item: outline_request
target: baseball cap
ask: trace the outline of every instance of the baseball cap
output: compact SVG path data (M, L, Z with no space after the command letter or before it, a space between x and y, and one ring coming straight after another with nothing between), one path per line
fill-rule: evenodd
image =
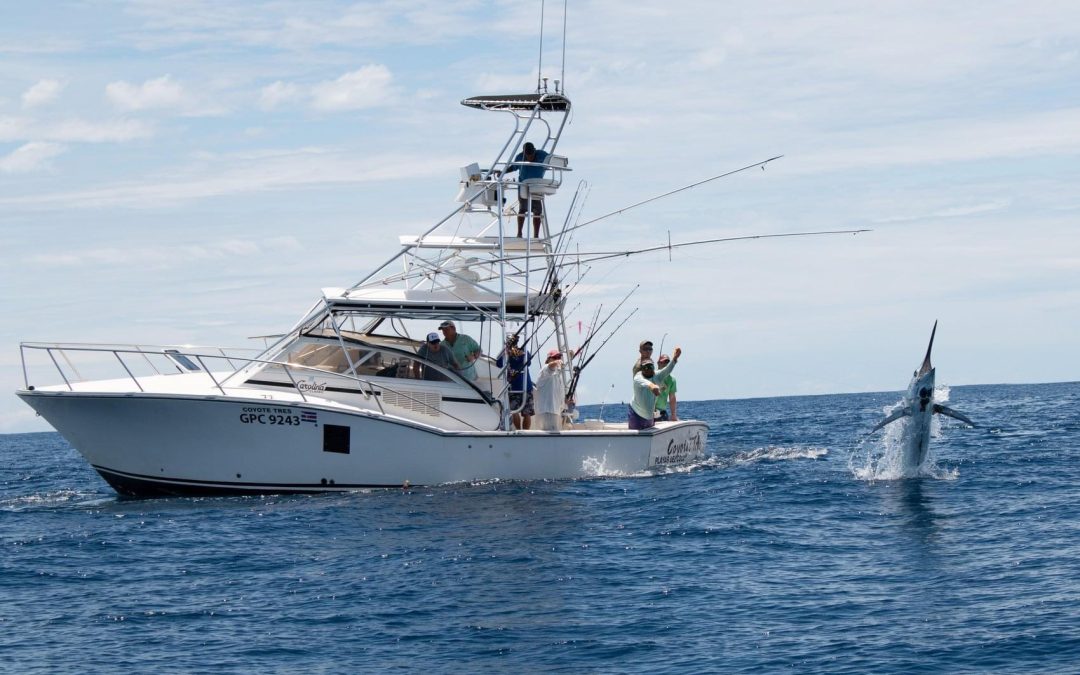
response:
M427 335L426 341L430 343L436 343L441 341L440 335L436 332L432 332Z
M455 325L453 321L449 320L446 320L439 324L439 329L443 329L449 327L455 327Z
M562 355L558 349L553 349L548 352L546 361L557 360L562 360Z
M653 344L651 340L643 340L639 345L639 349L643 349L646 347L650 347L650 349L653 345Z

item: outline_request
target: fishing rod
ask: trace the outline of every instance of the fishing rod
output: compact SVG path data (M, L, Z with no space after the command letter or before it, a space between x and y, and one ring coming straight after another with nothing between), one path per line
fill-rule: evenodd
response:
M586 349L593 338L619 310L622 306L639 288L640 284L633 287L627 294L599 325L592 329L586 339L578 349L577 351L579 354Z
M597 348L595 352L586 359L579 365L574 367L574 373L567 391L566 399L571 400L575 394L580 375L583 370L595 357L610 340L637 312L640 308L635 308L623 321L618 324L603 342Z
M608 395L610 395L614 388L614 383L612 383L609 389L601 403L599 413L599 417L602 422L604 421L603 412L606 405L606 399Z
M575 230L624 212L680 192L729 176L760 166L764 170L765 165L784 156L779 155L763 161L758 162L702 180L667 192L603 215L575 226L570 230Z
M796 237L833 235L844 234L856 234L873 231L869 229L856 229L854 230L840 230L749 235L702 240L654 246L630 251L610 252L590 252L582 255L591 256L585 258L583 262L592 262L611 258L624 257L663 250L668 250L690 246L714 243L720 243L747 240Z
M542 286L544 293L553 292L559 283L558 272L563 266L562 261L566 254L565 250L574 235L564 238L564 233L573 229L567 227L577 207L577 216L576 221L580 219L585 200L583 195L579 206L578 200L584 186L587 190L587 183L582 181L576 190L564 221L563 229L559 232L548 269L545 274L545 280Z
M598 326L599 317L603 307L602 302L596 309L589 325L589 332L585 340L576 351L575 356L583 358L585 353L587 353L587 347L592 335L594 334L594 327Z
M556 334L557 327L552 329L543 340L536 340L537 333L543 324L538 322L534 328L532 341L537 346L545 344ZM526 324L532 321L541 315L537 313L530 316L516 332L511 335L518 336L525 327ZM525 366L528 368L537 355L535 349L531 350L525 349L528 356ZM580 302L569 311L573 314L580 306ZM506 351L505 344L503 350Z
M854 229L850 230L837 230L747 235L682 242L671 244L665 244L639 249L620 251L592 251L581 253L563 254L567 257L574 257L575 261L556 263L556 266L563 267L613 258L626 257L633 255L707 244L761 239L803 237L848 234L856 235L861 233L872 232L872 229ZM500 259L507 262L523 259L523 256L511 256ZM556 254L534 253L533 256L557 257ZM492 261L499 262L499 258Z

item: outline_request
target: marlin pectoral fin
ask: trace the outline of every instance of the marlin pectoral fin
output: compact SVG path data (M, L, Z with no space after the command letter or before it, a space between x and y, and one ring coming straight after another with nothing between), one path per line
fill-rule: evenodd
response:
M880 422L867 434L872 434L890 423L906 416L910 416L911 412L909 407L906 406L895 411Z
M975 423L965 415L946 406L934 403L933 412L936 413L952 417L961 421L973 427L977 427Z

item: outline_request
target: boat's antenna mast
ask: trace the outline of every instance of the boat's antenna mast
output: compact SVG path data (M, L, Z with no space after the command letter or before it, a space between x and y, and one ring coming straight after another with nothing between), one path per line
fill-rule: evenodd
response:
M538 94L541 93L542 62L543 50L543 43L544 13L544 0L541 0L540 39L538 59L538 74L536 90Z
M564 0L564 17L562 43L562 61L560 75L563 95L566 91L565 74L566 39L567 13L567 0ZM556 93L559 93L559 87L557 82L556 85Z

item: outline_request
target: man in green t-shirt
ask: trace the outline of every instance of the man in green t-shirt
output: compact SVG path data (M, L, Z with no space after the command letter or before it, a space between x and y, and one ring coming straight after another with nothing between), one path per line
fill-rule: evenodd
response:
M478 378L474 363L479 358L481 351L479 344L470 336L458 333L453 321L448 320L442 322L438 327L443 333L445 341L450 348L455 358L460 366L458 371L465 380L474 381Z
M677 421L677 406L676 393L677 389L676 380L669 374L659 383L660 387L660 392L656 399L656 409L659 413L659 419L663 421ZM659 356L658 363L661 370L667 366L670 362L670 357L666 354Z

